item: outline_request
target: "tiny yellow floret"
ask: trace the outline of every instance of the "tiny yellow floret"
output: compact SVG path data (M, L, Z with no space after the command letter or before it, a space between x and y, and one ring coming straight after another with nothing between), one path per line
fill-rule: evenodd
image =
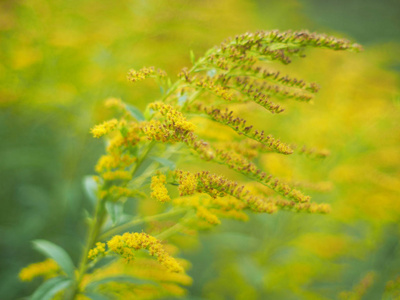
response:
M97 125L93 128L91 130L92 135L96 138L99 138L114 130L117 126L118 125L118 121L115 119L114 119L107 121L102 123L102 124Z
M131 262L134 258L134 251L141 249L147 249L152 256L156 256L159 263L164 266L169 270L173 272L183 272L183 269L176 260L167 253L164 249L160 241L154 237L144 233L124 233L126 234L114 236L107 244L109 250L116 253L120 255L124 258L126 262Z
M165 175L161 174L159 175L153 176L151 180L151 191L152 189L151 197L155 198L161 202L167 202L171 200L170 196L168 195L168 191L166 187L165 188L166 179Z
M44 260L46 261L31 264L21 270L19 274L19 277L21 281L30 281L35 278L41 276L48 278L55 276L60 270L60 268L56 262L52 259L51 259Z
M97 244L96 242L96 247L90 250L88 256L88 258L93 259L99 256L100 255L105 253L105 243L98 242Z

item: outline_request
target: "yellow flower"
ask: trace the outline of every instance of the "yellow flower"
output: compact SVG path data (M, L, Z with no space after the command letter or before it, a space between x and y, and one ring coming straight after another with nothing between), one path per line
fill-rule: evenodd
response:
M164 116L165 116L169 124L170 124L175 128L190 132L194 131L195 127L196 126L192 123L186 120L186 119L181 112L177 111L175 108L170 105L165 104L161 102L154 102L149 105L149 108L158 111Z
M102 178L108 181L117 180L129 180L133 177L132 176L131 172L127 171L119 170L114 171L105 172L100 176L104 177Z
M88 254L88 258L93 259L99 256L100 255L105 253L105 243L98 242L97 244L96 242L96 247L90 250Z
M199 218L203 219L209 223L213 225L219 225L221 222L216 215L212 214L209 210L202 206L200 206L197 208L197 212L196 214Z
M166 179L165 175L161 174L154 176L151 179L151 183L150 187L152 191L151 193L151 197L152 197L158 200L158 201L165 202L171 201L171 198L169 197L167 188L165 187Z
M188 172L185 172L181 171L179 181L179 189L180 195L190 195L192 194L196 191L197 187L197 180L196 175Z
M103 136L112 131L117 127L118 123L119 122L115 119L114 119L107 121L102 123L102 124L97 125L93 128L91 130L92 135L96 138Z
M134 82L141 81L149 77L154 74L155 70L154 71L154 67L148 67L150 68L145 67L137 71L132 69L128 72L127 79L130 81Z
M55 276L60 270L60 268L56 262L52 259L51 259L44 260L46 261L31 264L24 268L20 271L19 276L20 280L25 281L30 281L35 278L41 276L48 278Z
M160 264L164 266L169 270L173 272L183 272L183 269L174 258L169 255L164 249L160 241L153 237L147 234L143 233L126 233L121 236L121 235L114 236L107 244L110 251L114 252L120 255L128 262L134 260L134 251L141 249L147 249L152 256L156 256Z

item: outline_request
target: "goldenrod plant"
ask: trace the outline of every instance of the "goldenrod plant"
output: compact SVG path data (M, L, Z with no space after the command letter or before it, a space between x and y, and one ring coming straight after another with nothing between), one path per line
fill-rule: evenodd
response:
M164 70L148 67L129 71L127 79L135 85L148 78L155 79L163 96L148 104L144 112L132 105L133 101L110 98L105 101L106 106L115 111L115 117L90 129L94 138L106 137L106 154L100 157L95 169L98 175L85 178L85 187L93 203L93 212L87 214L88 234L79 263L75 265L65 250L49 241L41 240L34 241L35 248L47 256L47 260L30 265L21 271L20 278L25 281L40 276L46 280L32 295L32 299L152 299L185 296L185 288L193 281L186 273L191 263L179 257L179 251L185 247L186 239L195 238L199 230L211 231L225 219L246 221L254 214L271 214L281 210L297 213L326 214L330 212L330 205L307 195L306 190L327 191L331 184L324 182L311 182L282 179L266 171L259 157L271 155L301 155L303 160L318 160L330 154L328 150L281 140L262 127L257 128L254 118L249 119L245 117L248 112L263 111L266 118L283 113L285 101L311 102L320 87L316 83L296 78L270 66L271 61L287 65L295 58L305 57L306 48L324 48L334 50L360 51L361 47L346 40L305 31L298 32L260 31L236 36L207 51L205 55L196 59L194 53L190 53L192 66L181 71L174 83Z

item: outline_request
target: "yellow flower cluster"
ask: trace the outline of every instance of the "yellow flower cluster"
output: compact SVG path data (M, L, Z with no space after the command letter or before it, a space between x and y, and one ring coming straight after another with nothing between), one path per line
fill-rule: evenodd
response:
M253 65L256 61L253 59L262 57L267 59L274 60L287 64L291 62L290 57L292 55L300 54L304 47L312 47L327 48L335 50L346 50L359 51L363 48L357 44L352 44L348 41L343 39L338 39L334 37L312 33L307 31L295 32L288 31L284 32L280 32L276 31L262 31L255 33L245 33L223 43L217 48L209 53L208 58L218 61L222 57L235 61L237 66L238 61L244 65ZM270 46L275 43L279 43L280 47L276 50Z
M196 86L210 91L219 97L227 101L232 101L234 92L227 87L225 87L217 84L209 77L207 76L197 80L195 84Z
M120 100L122 99L114 98L109 98L105 100L105 106L108 107L115 107L121 109L125 109L126 105Z
M35 278L41 276L45 277L47 279L55 276L60 272L60 268L58 264L52 259L51 259L44 260L46 261L31 264L24 268L20 271L19 276L20 280L25 281L30 281Z
M197 211L196 215L200 218L206 220L209 224L214 225L219 225L221 222L216 215L211 213L208 209L202 206L198 206L200 207L197 207Z
M129 171L119 170L115 170L117 171L108 171L101 174L102 178L107 181L120 180L130 180L132 177L132 173Z
M192 280L186 273L176 273L168 271L164 266L153 260L145 257L137 257L134 264L128 264L124 263L120 260L116 260L96 270L92 273L86 274L83 280L81 288L84 290L86 286L92 282L100 281L103 279L123 275L150 281L158 284L142 284L126 283L117 285L112 282L106 282L99 287L104 295L112 297L119 296L119 299L158 299L170 296L182 296L187 292L180 286L187 286L192 284ZM189 268L189 263L179 258L178 263L185 269Z
M199 104L195 106L192 106L191 111L196 110L197 111L206 113L211 119L215 121L228 126L235 130L239 135L243 135L254 140L259 142L265 146L272 151L283 154L293 154L293 149L289 145L284 143L279 140L274 138L270 135L265 135L264 131L253 130L253 125L246 125L247 121L244 119L233 115L233 111L226 109L223 111L217 108L210 107L206 107Z
M136 192L126 187L127 183L132 179L133 169L135 162L137 162L137 155L135 147L140 141L139 124L133 122L127 123L123 118L119 123L119 130L113 137L109 143L107 149L107 154L100 157L96 165L95 170L99 173L99 177L104 180L98 182L100 185L98 195L101 199L106 199L109 201L117 201L123 197L131 197L137 194ZM115 102L119 103L116 98L109 101L113 103ZM117 186L116 183L109 184L113 181L119 181ZM124 105L122 101L120 105Z
M93 128L91 130L92 135L96 138L98 138L107 134L112 131L117 127L118 123L119 122L115 119L114 119L107 121L102 123L102 124L97 125Z
M192 132L195 128L195 125L192 123L187 121L185 117L182 114L182 113L178 111L173 107L171 105L165 104L161 102L154 102L149 105L149 108L158 111L164 116L165 116L169 124L172 124L173 127L180 130Z
M152 256L156 256L160 264L164 266L169 270L173 272L183 272L183 269L176 260L172 257L164 250L162 245L160 241L153 237L147 234L143 233L124 233L126 234L114 236L110 241L107 242L108 249L120 255L124 260L128 262L134 260L134 251L141 249L147 249Z
M174 128L172 124L164 124L157 120L152 120L148 122L144 122L142 128L142 132L146 135L149 140L154 140L164 142L172 142L170 143L183 142L190 148L196 152L201 158L206 160L210 160L214 158L214 153L209 144L199 139L193 132L187 131L183 131L179 129Z
M116 135L109 141L109 145L107 147L107 151L110 153L115 153L120 155L125 149L129 153L133 147L139 143L141 139L140 135L140 131L141 125L135 122L131 122L127 123L124 120L119 123L122 123L120 133Z
M312 158L324 158L330 155L330 151L326 149L321 149L309 148L305 146L299 147L300 148L296 149L298 147L294 146L292 147L295 148L299 154L304 154Z
M228 195L232 196L241 201L245 205L243 206L233 208L236 210L241 210L247 207L257 212L262 212L273 213L277 209L274 203L262 198L251 194L250 191L245 189L245 187L240 185L236 182L228 180L221 176L209 173L208 171L205 171L194 174L180 170L176 170L175 174L177 177L179 185L180 195L190 195L196 192L201 193L205 193L214 198L221 197ZM187 188L188 184L190 188Z
M385 292L384 296L386 296L388 300L389 299L398 299L400 296L400 276L397 276L395 279L388 281L385 288ZM385 297L384 299L386 299ZM391 297L393 298L390 298Z
M146 135L149 140L152 140L164 142L169 142L174 143L180 141L181 141L181 137L179 133L174 134L176 133L175 132L174 128L170 125L164 124L157 120L152 120L144 123L142 127L142 132Z
M294 88L290 88L286 86L274 85L268 85L265 80L261 80L257 78L251 79L245 75L245 77L237 76L234 82L234 86L241 90L242 93L250 97L261 98L268 98L272 96L276 98L287 99L292 99L306 102L310 101L313 97L313 95L303 90ZM274 111L277 112L282 112L280 111Z
M254 140L250 139L245 139L247 140L238 141L220 142L215 145L219 147L218 148L227 150L233 152L237 153L247 159L251 160L258 156L259 156L260 153L270 153L271 149L263 144Z
M105 155L101 156L95 167L96 172L101 173L105 171L107 171L118 168L124 168L129 166L134 163L137 159L138 158L128 155L120 155L122 156L107 154L109 155Z
M339 294L339 299L344 300L355 300L362 299L364 294L366 293L368 289L374 282L376 275L374 272L368 272L366 276L354 287L352 291L347 292L343 292Z
M244 75L253 77L254 78L265 79L291 87L295 87L297 88L306 90L310 92L315 93L319 91L320 87L315 82L308 83L301 79L300 80L286 75L281 75L279 71L274 71L268 70L258 66L242 65L240 68L241 72L240 73Z
M151 186L150 186L152 191L151 196L152 197L160 201L161 202L167 202L171 200L170 196L168 195L168 191L166 187L165 188L166 180L166 176L162 174L158 174L160 175L153 176L151 180Z
M141 81L152 76L153 75L157 76L159 78L164 78L167 76L166 72L158 68L156 72L154 67L143 67L143 68L138 71L137 71L133 69L129 70L127 77L128 80L134 82Z
M90 250L88 254L88 258L90 259L94 259L98 257L100 255L104 255L105 253L105 243L97 242L96 245L96 247Z
M270 96L263 93L261 88L253 88L253 85L240 80L237 76L233 85L229 84L232 78L236 77L232 74L221 73L217 75L212 80L209 76L197 78L191 77L186 70L180 73L180 77L187 81L193 88L197 89L199 88L209 90L217 96L229 102L235 103L236 102L242 103L251 102L251 101L256 103L263 107L272 113L280 113L285 110L279 105L269 100ZM227 65L224 65L224 71Z
M155 68L153 67L143 67L143 68L137 71L132 69L130 70L129 71L127 77L128 80L134 82L141 81L149 77L155 73Z
M246 204L230 196L216 197L214 198L208 195L202 194L196 194L198 195L181 197L174 199L174 205L179 206L194 208L196 212L196 216L200 219L205 221L208 225L219 225L221 222L219 217L228 218L244 221L248 221L248 216L243 211L247 206Z
M245 175L250 178L254 179L278 193L283 196L287 198L292 199L298 202L310 202L310 197L305 195L301 192L291 187L287 184L282 182L278 179L272 177L271 175L267 176L267 174L259 169L257 167L254 163L250 162L236 153L228 152L220 149L216 151L215 161L225 165L234 170Z
M325 193L329 192L333 189L333 185L332 182L318 182L314 183L302 181L293 181L295 182L291 182L291 184L292 186L297 188L298 187L304 189L313 191L321 193Z
M331 210L331 208L329 204L306 203L297 203L297 202L284 199L276 199L274 202L276 206L277 206L282 209L291 210L298 212L318 213L325 214L329 213Z
M179 179L179 191L181 196L184 195L191 195L196 192L198 183L198 180L196 175L192 173L188 172L180 171L179 170L175 173L178 175Z
M175 175L178 183L181 196L190 195L197 193L205 193L211 196L214 200L211 202L201 201L196 198L189 199L183 198L174 201L174 204L195 207L204 206L210 208L210 212L214 212L213 208L217 209L216 215L231 217L244 220L246 218L243 210L248 208L256 212L274 213L279 208L281 209L314 213L330 213L330 206L327 204L312 203L308 201L298 201L305 197L299 190L287 188L291 192L285 196L289 199L284 199L277 197L271 197L262 192L261 194L254 189L240 185L237 182L231 181L221 176L213 174L205 171L194 174L180 170L176 170ZM236 202L227 201L227 196L231 196L237 199ZM285 186L283 182L278 185ZM223 203L219 199L223 199Z

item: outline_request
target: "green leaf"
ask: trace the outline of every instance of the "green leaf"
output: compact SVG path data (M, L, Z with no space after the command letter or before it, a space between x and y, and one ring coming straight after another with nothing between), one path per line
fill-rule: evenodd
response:
M251 257L242 255L237 261L238 268L243 277L249 283L253 286L260 288L262 287L264 275L264 272L261 267L257 264L255 262Z
M159 284L155 282L150 280L140 279L130 276L126 275L120 275L116 276L113 276L101 279L101 280L91 282L87 285L86 290L90 291L94 289L99 285L104 284L111 282L125 282L139 285L146 284L158 285Z
M34 292L30 299L33 300L49 300L53 298L58 292L67 288L71 285L72 281L73 280L63 277L57 277L46 281Z
M96 204L97 200L97 193L98 187L97 183L94 179L93 176L85 176L82 181L84 188L86 194L94 206Z
M126 104L126 107L127 109L134 118L138 121L144 121L145 119L144 115L142 113L139 109L132 105Z
M207 74L208 76L212 78L213 77L214 77L217 73L216 69L212 69L208 71Z
M120 220L123 214L123 203L117 202L106 202L106 208L111 218L113 225L117 224Z
M106 296L96 293L92 293L92 292L90 293L84 293L85 296L93 300L109 300L110 298Z
M178 104L179 106L183 106L188 99L187 94L185 94L181 96L178 98Z
M175 162L174 162L170 160L165 158L157 157L152 156L151 159L172 170L175 170L176 167Z
M70 257L64 249L57 245L45 240L37 240L33 241L34 250L35 249L43 254L47 257L53 259L67 275L70 279L74 277L74 271L75 267Z
M195 63L195 56L193 51L191 49L190 51L190 59L192 64L194 65Z
M145 120L150 120L154 114L154 110L150 108L147 107L145 111L144 116L147 119Z

